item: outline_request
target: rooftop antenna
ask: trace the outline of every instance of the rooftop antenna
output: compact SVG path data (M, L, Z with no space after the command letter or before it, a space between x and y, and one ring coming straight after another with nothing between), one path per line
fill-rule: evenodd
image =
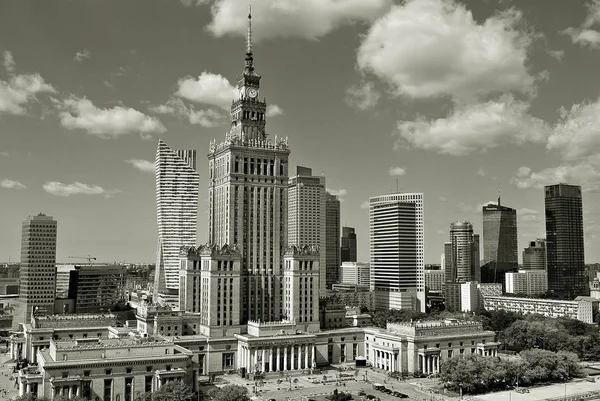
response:
M502 205L501 204L501 196L500 185L500 181L498 181L498 206Z
M399 193L399 180L400 179L396 178L396 193Z

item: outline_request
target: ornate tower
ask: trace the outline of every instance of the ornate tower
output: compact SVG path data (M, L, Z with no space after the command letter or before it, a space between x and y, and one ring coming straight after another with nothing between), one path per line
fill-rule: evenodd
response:
M266 131L266 102L258 100L260 76L255 73L252 46L251 14L249 15L245 67L238 81L239 98L233 101L231 109L232 126L222 143L211 142L209 153L209 243L216 245L237 245L241 253L241 296L243 300L240 321L245 324L248 320L265 321L279 320L283 313L281 298L281 283L283 275L283 256L287 240L287 192L289 148L286 139L269 140Z

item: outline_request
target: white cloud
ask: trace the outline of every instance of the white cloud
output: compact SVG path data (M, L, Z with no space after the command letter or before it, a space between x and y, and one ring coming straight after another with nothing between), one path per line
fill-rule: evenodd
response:
M460 203L456 206L458 210L459 211L463 213L469 213L473 212L473 207L470 205L463 202L458 202ZM478 210L476 206L475 210Z
M56 196L67 197L74 195L103 195L106 197L110 197L120 191L114 190L107 190L97 185L90 185L79 182L75 182L71 184L67 184L54 181L44 183L43 188L46 192Z
M492 204L496 205L497 204L497 200L489 200L489 201L479 204L476 206L475 207L475 212L481 212L483 207L489 205L487 204Z
M508 91L530 92L535 82L526 65L529 49L535 35L522 29L522 14L513 9L492 16L480 24L474 20L472 13L463 5L451 0L408 0L404 4L393 6L387 14L374 22L369 31L363 38L357 53L357 65L361 72L374 75L390 85L395 95L405 95L416 98L427 98L447 95L458 98L471 98L486 94Z
M0 182L0 187L7 189L10 189L23 190L27 188L25 185L18 181L13 180L9 179L5 179L1 181Z
M600 188L600 161L596 159L590 159L574 164L564 164L559 166L542 169L540 172L533 172L529 167L520 167L516 174L510 181L519 188L524 189L530 189L528 188L540 189L547 185L551 185L559 183L567 183L575 185L581 185L584 191L598 191Z
M438 198L440 202L445 202L449 199L447 197L441 196Z
M218 107L226 111L230 110L232 100L238 95L238 91L226 78L219 74L215 74L205 71L196 79L192 77L187 77L183 78L178 81L178 89L175 95L197 103Z
M197 124L207 128L216 127L214 126L221 125L224 121L224 115L221 113L213 109L207 109L203 110L190 110L188 116L188 120L190 124Z
M549 50L547 51L549 55L559 61L560 61L563 59L564 55L564 50Z
M592 103L584 103L572 105L571 110L561 109L561 117L555 126L552 133L548 139L547 147L551 150L559 150L565 159L570 160L575 160L585 157L597 154L600 150L600 98Z
M486 172L484 168L480 167L476 172L476 175L479 176L483 177L486 176Z
M114 90L115 88L115 86L110 82L106 80L104 82L103 80L103 85L106 86L106 87Z
M361 203L360 208L363 209L369 209L370 205L370 202L369 201L365 201Z
M38 73L33 74L20 74L11 76L9 81L0 80L0 114L4 113L16 115L26 114L26 110L24 106L30 102L37 100L37 95L43 93L56 93L55 89L42 78Z
M15 70L15 62L12 53L7 50L3 52L3 65L5 69L8 73L13 73Z
M403 176L406 174L406 170L404 168L397 166L395 167L390 167L388 171L388 174L391 176Z
M570 37L573 44L578 44L583 47L589 47L593 49L600 49L600 32L596 29L591 29L595 26L600 26L600 0L593 0L587 4L587 14L586 19L579 28L570 27L561 32Z
M340 189L326 188L326 191L333 195L340 197L347 195L348 191L345 189Z
M209 0L180 0L183 5L187 7L198 6L203 4L207 4Z
M82 50L77 52L74 57L74 60L81 62L86 59L88 59L91 57L91 53L88 49L84 49Z
M285 114L282 108L275 104L272 104L267 106L266 115L268 117L274 117Z
M148 116L137 110L120 106L115 106L111 108L101 109L94 105L90 100L83 98L72 97L62 101L55 101L60 111L59 114L61 124L68 129L84 129L88 134L98 136L102 138L116 138L123 135L138 133L142 135L148 135L154 133L161 133L167 131L158 119Z
M315 40L326 35L340 26L352 24L358 22L368 22L384 14L390 7L392 0L302 0L253 0L252 7L253 38L259 40L280 37L294 37ZM196 3L211 3L212 20L207 29L216 36L233 35L245 36L247 24L247 8L248 2L244 0L204 0ZM193 4L194 0L183 0L184 5Z
M463 156L476 151L482 152L506 144L540 143L545 141L548 133L548 128L545 122L529 115L529 105L524 102L515 100L512 96L503 96L501 99L467 105L460 105L447 117L429 121L419 117L414 121L399 121L397 134L399 138L395 146L423 149L455 156Z
M131 164L132 166L140 171L147 173L154 173L155 171L155 163L151 161L140 159L127 159L129 160L125 160L125 162Z
M439 235L446 235L449 233L447 232L449 231L440 229L436 231L436 234Z
M526 222L535 222L539 221L539 213L537 210L526 208L522 208L517 210L517 214L520 220Z
M371 82L364 82L363 84L350 86L346 91L345 102L349 105L357 108L361 110L365 110L373 108L376 106L381 96L380 92L376 90L374 84Z
M213 108L196 110L193 105L187 106L180 98L171 98L165 104L150 107L149 110L154 113L159 114L168 114L183 117L188 120L189 123L194 125L196 124L206 128L210 128L222 124L226 121L226 115L223 111L212 109Z

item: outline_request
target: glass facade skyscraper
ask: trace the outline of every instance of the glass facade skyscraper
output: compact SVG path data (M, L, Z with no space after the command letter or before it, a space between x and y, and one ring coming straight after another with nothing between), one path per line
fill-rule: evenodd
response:
M357 239L355 229L351 227L342 227L341 248L341 262L357 262Z
M518 248L517 225L517 217L516 210L505 206L501 206L499 197L498 204L490 204L483 206L483 264L481 268L481 282L486 283L502 283L504 286L506 272L516 272L518 269Z
M546 248L547 256L548 290L564 298L571 298L581 295L588 295L588 281L585 273L584 254L584 236L581 186L557 184L545 187Z

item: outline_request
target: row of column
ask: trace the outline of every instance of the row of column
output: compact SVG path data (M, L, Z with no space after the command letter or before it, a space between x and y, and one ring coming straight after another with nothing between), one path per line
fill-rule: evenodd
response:
M397 354L391 351L375 350L375 362L376 368L381 369L392 372L397 371L396 366L397 362L396 357Z
M419 366L422 373L427 374L438 373L440 368L440 355L423 355L419 354Z
M479 349L479 355L486 356L497 356L497 349L495 348L491 349Z
M265 372L274 372L314 368L316 351L314 345L310 344L296 344L292 345L255 348L250 348L246 345L242 345L241 352L240 366L247 368L248 373Z
M81 397L81 385L70 385L68 386L55 386L54 388L54 392L53 396L56 397L63 395L61 396L67 397L71 400L74 396Z

